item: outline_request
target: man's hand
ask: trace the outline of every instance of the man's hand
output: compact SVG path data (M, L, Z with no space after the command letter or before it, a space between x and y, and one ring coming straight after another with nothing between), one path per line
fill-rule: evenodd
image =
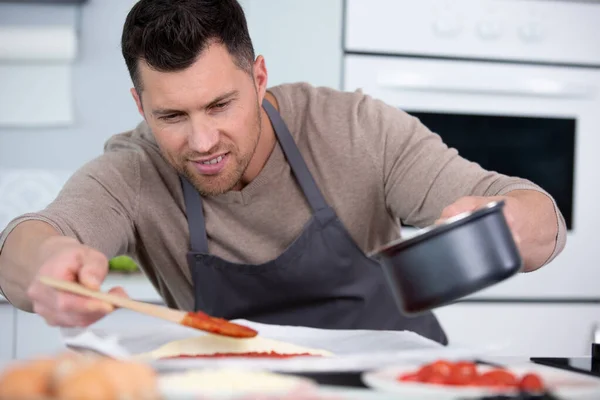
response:
M524 272L529 272L539 268L546 262L552 253L556 244L558 222L552 201L545 194L531 190L515 190L504 196L482 197L474 196L461 198L445 208L436 223L465 212L473 211L493 201L505 201L504 214L524 261Z
M32 302L34 312L43 317L49 325L65 327L84 327L92 324L114 310L110 304L101 301L53 289L40 283L37 276L48 276L58 279L79 283L91 289L98 290L108 272L108 261L102 253L81 244L71 237L57 236L47 239L42 245L40 267L37 275L28 289L27 294ZM118 287L110 290L112 294L128 297L122 288Z
M439 218L435 223L438 224L445 220L465 212L472 212L490 203L497 201L504 201L505 205L503 210L505 217L513 235L515 242L520 246L521 240L519 232L522 228L519 227L514 215L519 211L514 209L519 206L515 204L516 199L514 197L506 196L495 196L489 197L477 196L461 197L454 203L444 208Z

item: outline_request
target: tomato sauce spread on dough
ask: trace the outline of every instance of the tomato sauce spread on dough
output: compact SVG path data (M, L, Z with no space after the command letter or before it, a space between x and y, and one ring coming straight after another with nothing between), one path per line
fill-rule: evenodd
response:
M212 317L200 311L195 312L188 312L183 319L181 323L186 326L221 335L242 338L248 338L257 336L257 331L254 330L248 327L233 323L221 318Z
M235 357L242 357L265 358L289 358L303 356L319 356L308 353L302 353L282 354L272 351L268 352L253 352L231 353L218 353L205 355L201 354L195 355L185 355L169 356L162 359L170 359L193 358L212 358Z

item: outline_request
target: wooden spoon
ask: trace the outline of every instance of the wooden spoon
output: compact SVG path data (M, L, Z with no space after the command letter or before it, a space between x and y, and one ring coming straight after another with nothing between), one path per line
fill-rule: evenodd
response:
M202 312L187 312L147 303L141 302L99 291L92 290L76 283L60 280L46 276L42 276L38 278L40 282L50 287L60 290L100 300L121 308L125 308L137 312L179 324L215 334L239 338L248 338L257 336L257 331L245 326L233 323L221 318L212 317Z

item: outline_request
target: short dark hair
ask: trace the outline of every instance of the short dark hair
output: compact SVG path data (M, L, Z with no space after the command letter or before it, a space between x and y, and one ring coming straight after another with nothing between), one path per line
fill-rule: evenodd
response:
M255 56L244 12L240 4L235 0L139 0L133 7L126 18L121 39L122 53L134 85L138 91L142 89L138 66L138 61L144 61L152 68L161 72L179 71L191 66L206 47L215 42L225 45L238 67L250 73Z

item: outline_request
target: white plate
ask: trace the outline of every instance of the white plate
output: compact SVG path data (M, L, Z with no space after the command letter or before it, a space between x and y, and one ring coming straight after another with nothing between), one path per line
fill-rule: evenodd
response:
M416 365L406 365L395 367L389 367L362 374L363 382L368 386L379 391L401 395L418 397L420 399L443 399L472 398L488 396L501 393L497 390L482 388L448 386L414 382L402 382L395 380L399 375L416 371L422 364ZM504 367L519 377L529 372L538 374L553 394L562 399L600 399L600 379L590 376L557 369L536 364L530 363ZM483 372L494 368L492 367L478 365L478 370Z
M214 396L200 393L191 393L176 389L169 389L161 393L162 399L167 400L253 400L259 399L262 400L398 400L397 396L372 390L336 387L320 387L313 392L305 392L303 397L298 394L283 393L279 394L275 393L258 395L252 392L238 392L233 394L223 393L218 393ZM403 398L402 400L419 400L417 399Z
M207 390L204 384L200 383L197 387L184 387L176 382L166 380L164 376L159 378L160 394L164 400L177 400L182 399L198 400L203 399L220 400L294 400L396 400L395 396L366 388L354 388L324 385L319 385L310 379L290 375L286 375L288 388L284 388L267 390L259 384L254 388L247 387L227 390Z
M318 385L310 379L288 375L275 374L267 371L246 371L232 370L226 371L214 369L208 370L188 371L159 376L159 389L163 398L171 400L178 399L242 400L258 398L266 400L285 398L296 395L306 395L316 393L318 389ZM186 377L187 383L181 380ZM276 379L276 385L271 381ZM267 381L271 383L267 388Z
M275 391L270 392L266 391L257 392L248 390L244 391L213 391L185 389L164 384L160 385L160 391L161 395L164 400L245 400L253 399L268 400L381 400L397 400L397 396L365 388L349 388L337 386L317 385L312 386L301 380L296 388L291 390Z

